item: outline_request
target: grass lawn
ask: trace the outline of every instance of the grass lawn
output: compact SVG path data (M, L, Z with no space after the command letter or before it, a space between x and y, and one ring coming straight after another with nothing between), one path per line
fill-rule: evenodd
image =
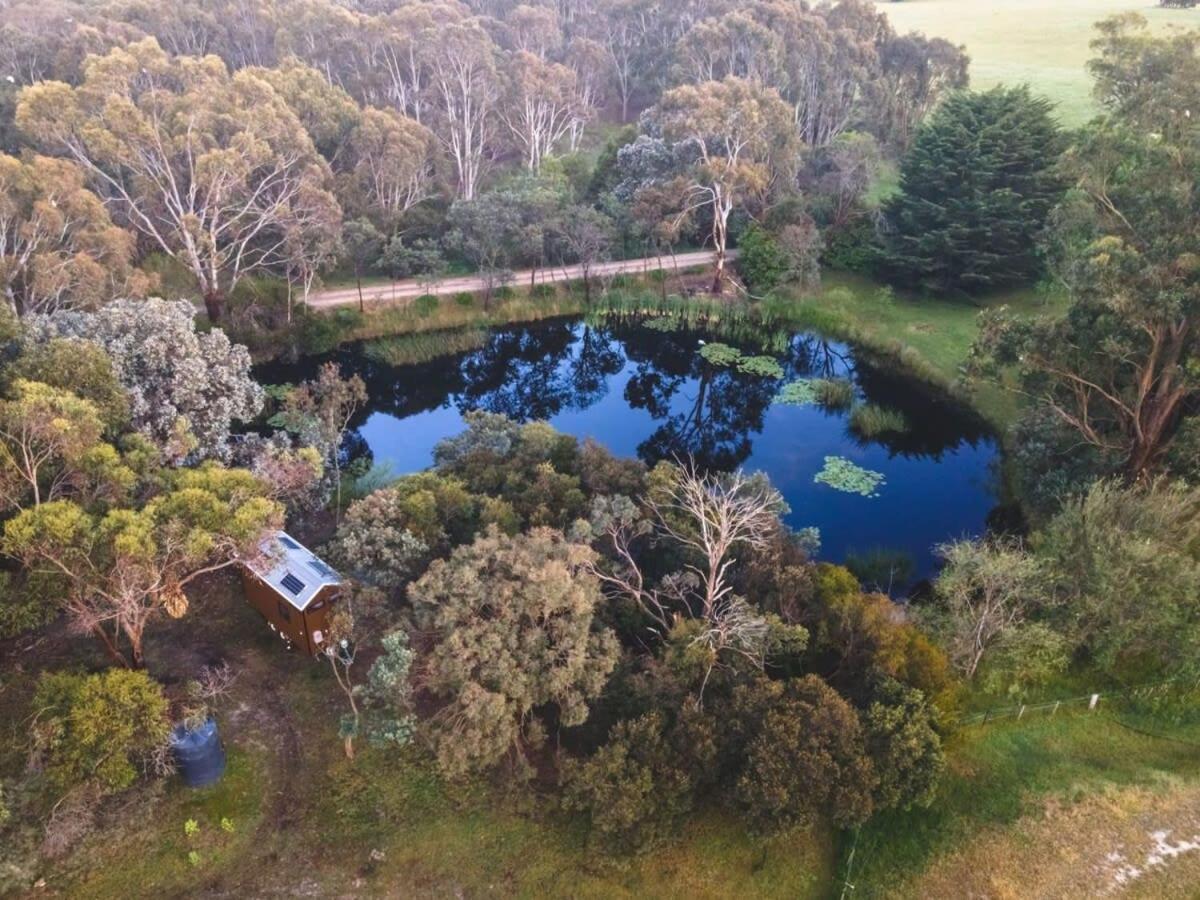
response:
M904 296L881 290L880 285L864 277L832 272L824 277L820 293L790 296L787 314L801 323L833 336L845 337L863 345L885 351L922 376L953 388L978 331L978 312L990 306L1005 305L1025 315L1056 315L1066 307L1063 297L1046 296L1029 289L1006 292L980 300L951 300L922 296ZM981 385L972 390L970 400L980 413L1001 428L1011 423L1018 412L1017 396L995 385Z
M1130 865L1142 865L1154 846L1153 832L1169 829L1175 842L1199 835L1200 751L1197 729L1172 729L1170 738L1149 736L1127 729L1102 713L1080 713L965 729L949 748L949 770L932 808L883 816L863 828L859 837L853 874L857 897L936 897L951 896L1028 897L1095 896L1114 886L1119 869L1114 854L1121 854ZM1200 850L1191 857L1182 855L1150 874L1144 885L1162 887L1158 896L1195 896L1180 890L1190 883L1193 893L1200 871ZM1145 729L1161 732L1165 725Z
M652 897L671 898L776 897L821 897L831 877L832 844L826 831L802 832L764 843L750 836L738 822L712 815L699 815L678 844L640 858L613 861L589 850L581 823L556 815L548 804L510 801L484 790L452 797L425 765L371 752L352 765L341 763L333 770L327 834L346 843L346 853L362 856L375 847L382 855L372 875L375 884L406 885L411 896L486 895L529 897Z
M1056 103L1061 121L1070 127L1084 123L1095 113L1086 61L1093 55L1089 47L1094 23L1113 14L1135 11L1145 16L1158 31L1175 26L1200 27L1200 9L1184 10L1159 9L1151 0L909 0L894 2L877 1L898 31L918 31L965 45L971 59L971 86L979 88L1026 82Z

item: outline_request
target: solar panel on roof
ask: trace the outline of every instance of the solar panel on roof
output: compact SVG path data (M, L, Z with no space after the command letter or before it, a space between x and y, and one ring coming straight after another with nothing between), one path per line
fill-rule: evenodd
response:
M296 550L300 549L300 545L288 537L281 534L278 539L288 549Z
M298 596L305 589L305 583L288 571L282 578L280 582L282 586L294 595Z

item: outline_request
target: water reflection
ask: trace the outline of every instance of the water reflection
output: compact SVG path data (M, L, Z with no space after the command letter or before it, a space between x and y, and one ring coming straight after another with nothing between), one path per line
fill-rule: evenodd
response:
M459 411L482 409L522 421L549 419L566 409L584 409L601 399L608 390L610 378L620 371L625 361L617 343L590 326L574 327L564 320L537 330L501 331L484 347L465 356L458 367L464 382L456 400Z
M397 367L376 362L354 347L331 357L366 381L370 402L354 421L357 440L397 473L428 467L435 442L462 430L462 412L481 408L523 421L546 420L570 434L595 437L620 455L635 455L647 462L689 454L705 467L727 469L741 466L766 471L793 507L789 522L796 527L818 526L826 556L835 559L854 549L901 547L916 557L919 575L932 567L931 545L945 539L982 531L994 501L992 465L998 450L984 423L952 399L911 378L901 376L867 354L814 335L747 328L743 322L732 336L688 327L660 331L637 322L562 320L496 331L479 350L425 364ZM772 403L782 382L807 377L846 378L854 382L857 398L899 410L913 427L908 432L866 442L849 432L846 413ZM878 500L846 495L812 481L826 456L844 456L888 479ZM750 355L770 355L783 366L784 381L740 373L736 368L713 366L698 353L703 341L721 340ZM258 368L258 378L269 383L295 382L311 376L322 359L307 359L296 365L270 364Z

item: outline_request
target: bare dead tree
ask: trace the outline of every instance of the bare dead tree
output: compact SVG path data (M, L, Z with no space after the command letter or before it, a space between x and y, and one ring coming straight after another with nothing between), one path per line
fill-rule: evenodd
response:
M592 572L608 593L631 598L652 621L657 634L664 637L681 618L700 620L704 627L693 640L710 648L715 666L726 650L762 666L768 628L766 621L734 591L731 575L739 548L758 550L767 548L784 507L783 499L764 477L739 472L729 475L703 473L692 460L680 463L677 477L645 498L642 510L626 497L602 500L593 510L593 526L610 552L609 564L592 564ZM687 559L682 569L650 585L639 561L639 544L653 545L668 544L684 551Z

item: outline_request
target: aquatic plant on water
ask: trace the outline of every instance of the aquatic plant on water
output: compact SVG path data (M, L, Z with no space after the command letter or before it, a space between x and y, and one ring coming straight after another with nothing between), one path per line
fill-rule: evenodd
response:
M747 357L743 356L737 363L738 370L743 374L760 377L780 379L784 377L784 370L777 360L768 356L757 356Z
M807 405L814 404L830 410L844 409L852 404L854 392L853 384L847 379L800 379L784 385L774 399L775 403L790 405Z
M870 403L866 403L854 407L849 418L849 426L854 433L866 439L871 439L887 434L906 434L909 430L909 424L903 414L893 409Z
M814 482L824 484L837 490L872 498L879 496L878 490L885 482L884 476L880 473L860 467L846 458L837 456L825 456L823 469L813 477Z
M801 379L784 384L775 396L773 402L777 404L800 406L814 404L817 396L815 379Z
M682 326L681 320L668 316L647 319L643 324L646 329L662 333L668 333L680 330Z
M742 360L742 354L736 348L719 342L712 342L704 345L700 350L701 357L712 366L725 367L737 364Z
M443 357L456 355L474 350L487 345L490 335L486 328L467 328L463 329L425 332L373 339L365 344L363 352L366 357L376 363L391 366L400 366L424 363Z
M830 379L817 379L814 384L816 395L816 403L824 409L834 411L847 409L852 406L854 399L854 384L847 378L832 378Z

